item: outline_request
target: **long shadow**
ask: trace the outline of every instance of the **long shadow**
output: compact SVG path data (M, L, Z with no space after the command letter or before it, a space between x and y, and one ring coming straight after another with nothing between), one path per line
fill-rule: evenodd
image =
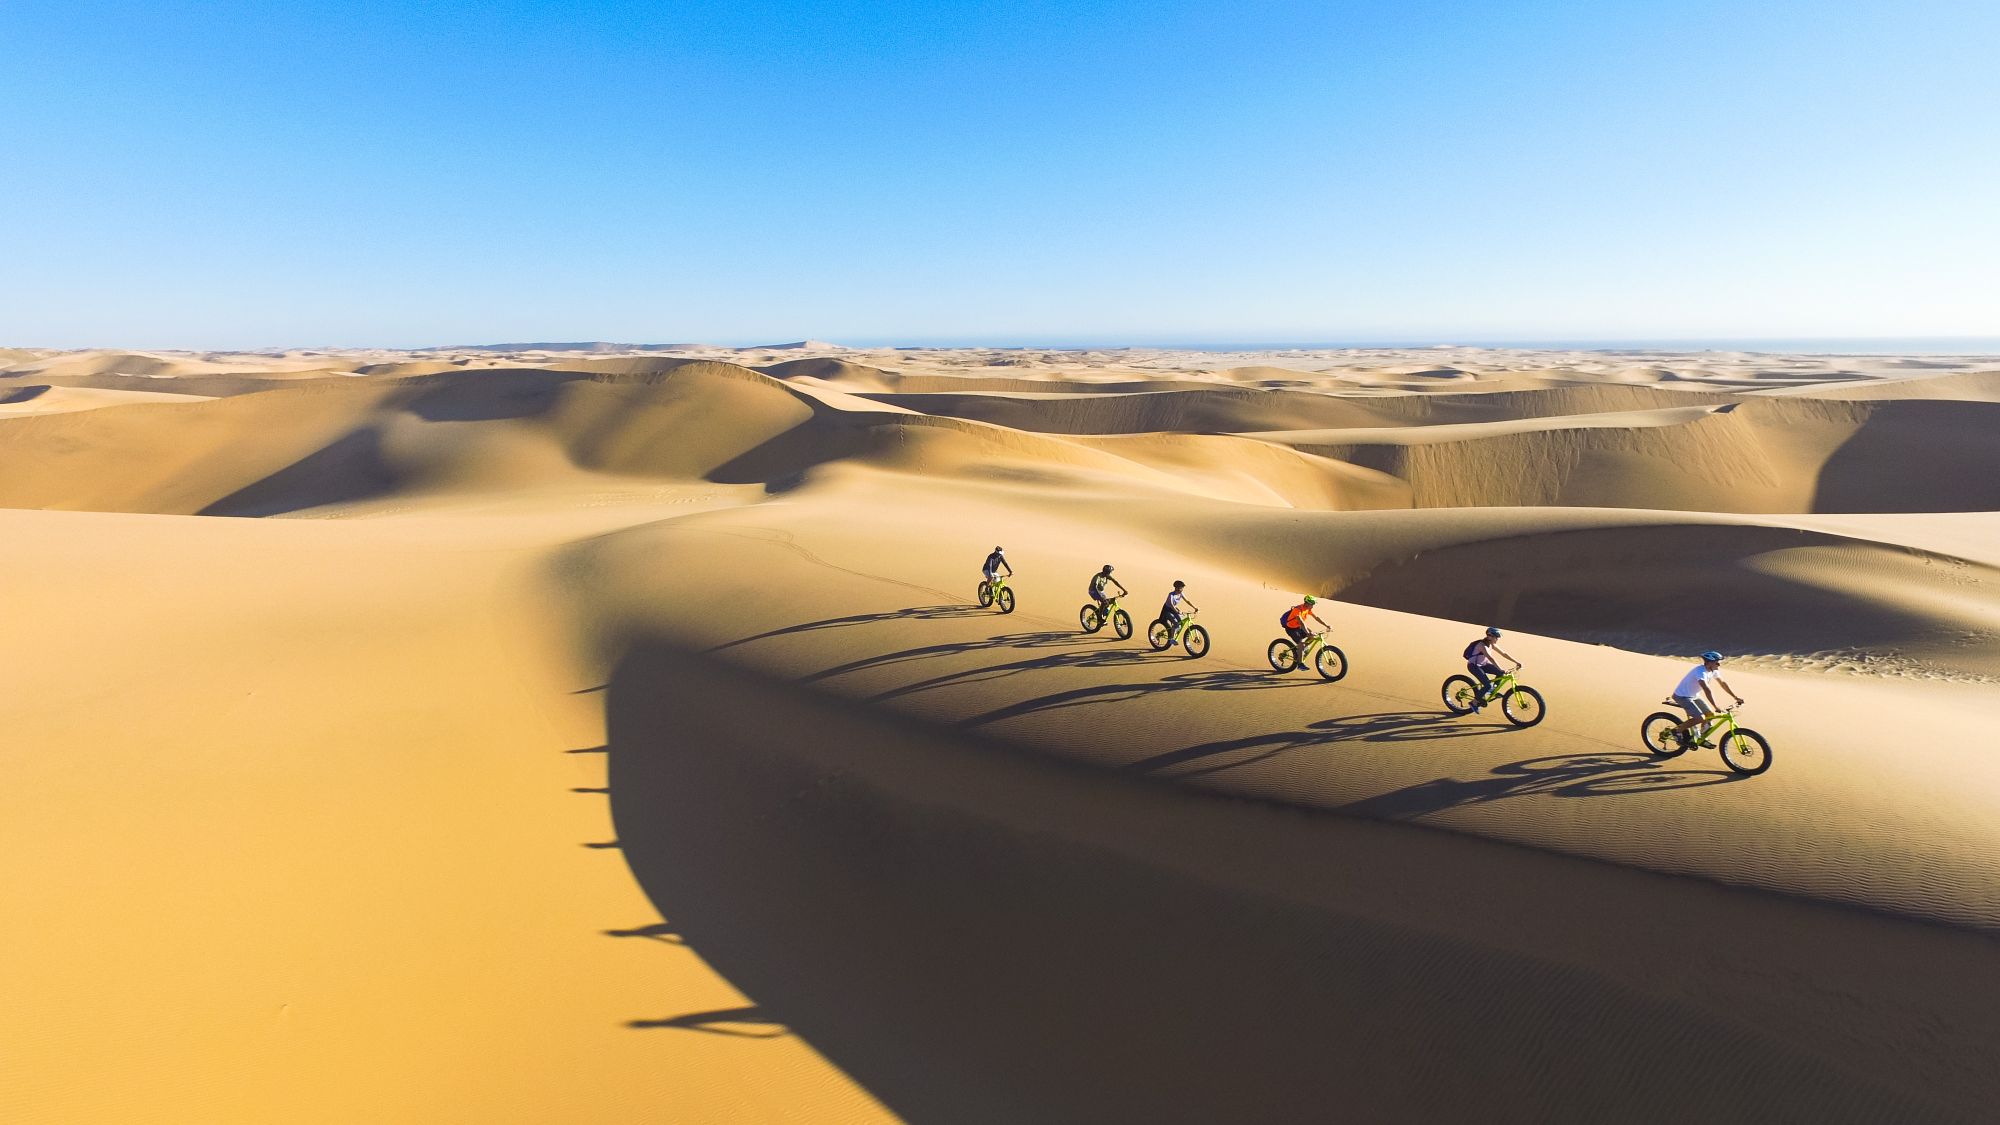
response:
M1070 648L1092 643L1092 638L1079 632L1051 630L1005 634L956 642L940 643L873 655L842 663L801 677L801 682L810 683L865 670L970 653L1039 648Z
M1190 690L1235 691L1308 687L1324 682L1316 678L1286 678L1255 670L1225 669L1174 674L1157 680L1127 683L1090 685L1028 699L965 718L956 725L965 728L974 728L1030 714L1140 697L1150 694ZM1108 657L1096 665L1109 666L1182 660L1167 653L1127 652L1121 657Z
M1467 724L1436 712L1409 711L1380 713L1321 720L1302 730L1283 731L1192 745L1132 762L1122 767L1125 771L1148 773L1207 759L1227 759L1196 769L1175 771L1174 777L1194 777L1246 766L1290 751L1350 741L1393 742L1455 738L1503 733L1515 729L1505 724Z
M1486 938L1484 928L1506 925L1506 906L1468 895L1463 929L1400 921L1409 895L1502 878L1532 882L1566 861L1514 849L1453 851L1427 866L1398 826L1223 802L1037 758L661 647L629 653L612 674L606 714L613 824L632 872L672 931L751 1000L751 1007L631 1020L630 1027L752 1034L773 1016L903 1119L919 1123L1098 1123L1481 1120L1848 1120L1924 1118L1924 1106L1715 1007ZM1606 930L1605 940L1686 939L1688 899L1667 880L1656 915L1601 917L1586 900L1550 924ZM1657 1061L1697 1054L1701 1081ZM1341 876L1409 863L1408 879ZM1251 876L1283 864L1306 872L1299 881ZM1760 969L1778 955L1751 948L1745 966ZM1340 880L1323 895L1314 877Z
M1669 770L1663 767L1670 760L1639 752L1615 752L1531 758L1494 767L1487 776L1469 779L1439 778L1342 806L1338 812L1387 819L1419 817L1453 808L1537 795L1572 798L1657 792L1732 783L1746 778L1724 770Z
M995 612L968 605L941 605L829 618L785 627L741 638L711 647L708 652L720 652L762 640L823 630L890 621L951 619L984 615L993 616Z
M604 936L620 938L639 938L677 945L686 945L686 940L672 924L663 921L645 926L622 929L610 929L603 931Z
M781 1022L767 1016L759 1004L733 1008L702 1011L669 1018L627 1021L626 1026L635 1029L677 1029L741 1038L771 1039L787 1036L791 1033ZM752 1031L727 1026L732 1024L768 1024L768 1030Z
M1093 650L1064 652L942 674L896 687L870 697L871 702L879 702L937 688L1000 679L1025 672L1069 668L1097 668L1120 667L1157 662L1166 658L1159 654L1143 650L1098 648Z

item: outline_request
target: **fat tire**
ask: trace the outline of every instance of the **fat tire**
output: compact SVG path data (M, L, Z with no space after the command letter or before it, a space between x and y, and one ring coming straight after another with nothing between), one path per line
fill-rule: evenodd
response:
M1291 672L1298 666L1298 652L1292 641L1284 637L1273 641L1267 650L1267 659L1274 671L1283 674Z
M1642 723L1641 731L1642 743L1656 756L1672 758L1683 754L1690 748L1690 744L1663 733L1663 739L1656 739L1655 732L1659 727L1671 728L1679 724L1683 718L1667 712L1657 712L1648 716Z
M1478 697L1478 686L1471 677L1464 675L1452 675L1444 681L1441 690L1442 700L1447 711L1454 715L1463 715L1471 713L1475 706L1474 702Z
M1718 743L1724 764L1734 773L1745 776L1753 776L1765 772L1772 765L1772 752L1767 740L1757 732L1740 727L1722 736ZM1746 763L1739 765L1738 758L1731 752L1737 748L1736 744L1747 746L1753 756Z
M1016 598L1011 588L1003 587L998 592L996 596L1000 610L1004 614L1010 614L1016 610Z
M992 588L989 582L981 581L976 588L978 605L982 608L990 606L994 599Z
M1151 649L1155 651L1164 651L1172 642L1171 632L1163 621L1157 619L1148 626L1147 641Z
M1546 715L1546 707L1544 698L1537 690L1526 686L1517 686L1504 695L1501 701L1503 715L1517 728L1528 728L1540 723ZM1517 711L1525 713L1527 709L1516 704L1516 698L1533 700L1532 714L1524 718Z
M1328 682L1334 682L1342 679L1347 675L1349 668L1347 659L1343 651L1336 646L1324 643L1314 657L1315 670Z
M1096 607L1092 605L1084 605L1079 612L1079 622L1084 634L1095 634L1103 627L1104 622Z
M1200 658L1209 651L1210 641L1209 635L1205 629L1198 625L1190 625L1183 635L1182 644L1188 658Z
M1130 639L1134 631L1133 621L1129 614L1120 608L1112 612L1112 624L1115 634L1122 640Z

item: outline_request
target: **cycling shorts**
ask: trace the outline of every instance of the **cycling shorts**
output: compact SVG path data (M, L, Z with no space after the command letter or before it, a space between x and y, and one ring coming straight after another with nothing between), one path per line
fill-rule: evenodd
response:
M1698 697L1693 697L1674 695L1672 700L1687 713L1690 719L1699 719L1714 713L1714 709L1704 700Z

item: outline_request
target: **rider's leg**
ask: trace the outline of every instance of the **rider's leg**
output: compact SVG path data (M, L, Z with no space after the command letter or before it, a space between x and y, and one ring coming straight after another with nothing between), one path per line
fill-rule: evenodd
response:
M1475 710L1483 709L1483 705L1488 701L1491 689L1492 677L1499 674L1500 670L1496 664L1477 662L1468 662L1468 668L1477 680L1477 693L1475 697Z
M1704 722L1712 710L1705 701L1697 697L1672 696L1673 701L1690 715L1673 729L1690 740L1694 737L1690 730Z
M1468 662L1467 667L1476 680L1479 697L1483 698L1487 693L1490 683L1488 665L1478 662Z

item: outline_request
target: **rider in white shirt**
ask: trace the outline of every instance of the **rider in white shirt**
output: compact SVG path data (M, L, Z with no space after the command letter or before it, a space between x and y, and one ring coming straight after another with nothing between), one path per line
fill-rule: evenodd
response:
M1167 596L1161 612L1160 620L1167 625L1170 636L1176 631L1185 615L1198 610L1184 594L1185 582L1176 579L1170 592Z
M1702 663L1690 670L1682 679L1672 693L1672 701L1686 711L1690 717L1674 727L1675 733L1684 733L1699 724L1709 715L1720 709L1712 685L1719 685L1730 694L1738 707L1745 702L1718 674L1723 658L1719 652L1711 650L1702 654ZM1712 745L1703 741L1702 746Z

